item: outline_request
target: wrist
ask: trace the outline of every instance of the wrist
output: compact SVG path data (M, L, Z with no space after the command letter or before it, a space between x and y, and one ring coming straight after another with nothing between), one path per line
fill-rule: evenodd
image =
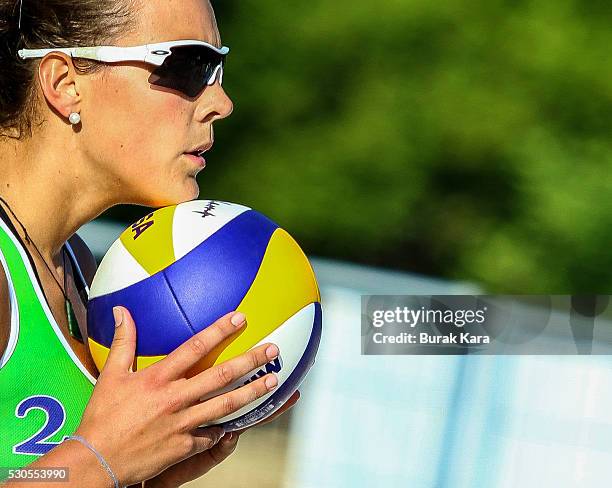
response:
M110 488L114 488L114 482L106 471L93 454L85 446L78 442L68 441L64 441L51 451L52 455L60 459L64 459L69 462L59 462L50 464L67 465L70 470L70 482L69 486L85 486Z
M74 443L79 444L87 450L90 454L90 460L92 455L97 461L97 465L104 470L111 481L111 486L114 488L120 488L120 483L117 477L102 454L85 438L77 433L76 434L65 438L63 443L71 442Z

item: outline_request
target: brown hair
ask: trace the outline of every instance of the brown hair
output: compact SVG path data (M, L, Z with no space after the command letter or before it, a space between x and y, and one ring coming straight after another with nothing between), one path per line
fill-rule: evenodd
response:
M23 60L18 57L18 50L25 48L39 48L89 46L111 44L123 33L134 27L134 0L0 0L0 135L21 139L26 135L30 135L37 118L35 92L35 80L39 60ZM81 72L92 72L99 69L104 65L94 62L74 59L75 68Z

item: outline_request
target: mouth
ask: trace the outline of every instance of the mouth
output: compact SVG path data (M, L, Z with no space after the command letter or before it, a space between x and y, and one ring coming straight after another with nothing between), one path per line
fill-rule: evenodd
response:
M204 145L199 146L192 150L184 153L185 156L202 168L206 167L206 161L204 155L212 146L214 144L211 142Z
M184 155L200 169L203 169L206 165L206 161L203 155L199 154L191 153L185 153Z

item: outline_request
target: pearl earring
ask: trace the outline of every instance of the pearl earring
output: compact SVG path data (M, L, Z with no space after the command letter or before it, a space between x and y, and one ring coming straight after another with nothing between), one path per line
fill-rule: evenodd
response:
M80 123L81 122L81 118L79 113L74 112L69 115L69 121L72 125L76 125Z

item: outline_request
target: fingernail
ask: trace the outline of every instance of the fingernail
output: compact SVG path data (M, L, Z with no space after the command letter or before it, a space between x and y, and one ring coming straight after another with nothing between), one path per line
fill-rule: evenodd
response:
M236 312L231 318L231 322L235 327L239 327L243 325L245 323L246 319L245 315L244 314L240 312Z
M266 349L265 353L267 357L267 358L271 360L276 358L279 354L279 350L277 346L273 344Z
M124 316L121 308L117 307L113 307L113 314L115 322L115 327L118 327L122 325Z
M234 437L234 433L232 432L228 433L226 433L223 438L223 442L226 443L230 443Z
M274 389L277 386L278 382L276 375L272 374L266 378L265 383L266 387L270 390Z

